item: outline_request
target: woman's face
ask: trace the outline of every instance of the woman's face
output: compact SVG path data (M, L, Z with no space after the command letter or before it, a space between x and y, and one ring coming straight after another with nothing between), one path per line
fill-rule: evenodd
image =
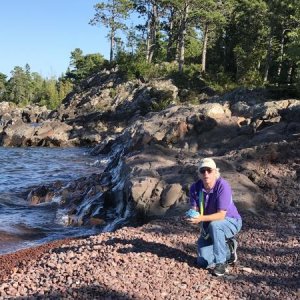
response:
M199 169L200 177L206 186L207 185L211 187L213 186L216 180L216 171L217 170L213 169L207 167L206 167Z

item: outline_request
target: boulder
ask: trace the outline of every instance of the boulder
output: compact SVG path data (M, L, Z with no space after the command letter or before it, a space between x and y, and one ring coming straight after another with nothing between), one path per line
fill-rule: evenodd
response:
M14 146L18 147L25 146L31 146L32 144L32 136L34 135L35 129L31 124L24 123L21 119L18 119L18 120L12 123L7 125L3 130L2 133L2 137L0 141L2 146Z
M165 208L169 208L178 202L180 202L179 201L183 194L182 187L180 184L170 184L172 185L168 185L164 190L161 196L161 200L160 203L161 207Z

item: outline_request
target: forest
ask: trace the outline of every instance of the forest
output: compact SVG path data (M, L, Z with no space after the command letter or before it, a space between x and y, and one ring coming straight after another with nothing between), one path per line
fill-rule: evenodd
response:
M262 88L279 87L294 91L299 96L300 90L300 0L148 0L113 0L99 2L94 7L94 16L91 16L90 25L99 27L99 35L105 26L109 32L107 37L110 44L110 54L108 60L103 57L99 44L99 53L85 54L78 47L71 52L69 68L58 78L42 78L39 74L32 72L28 64L24 67L16 66L11 72L10 79L0 71L0 101L11 101L21 105L33 103L51 108L55 108L72 88L86 78L104 69L116 69L125 80L137 78L148 80L152 78L171 78L181 88L199 91L204 87L209 87L220 94L238 87Z

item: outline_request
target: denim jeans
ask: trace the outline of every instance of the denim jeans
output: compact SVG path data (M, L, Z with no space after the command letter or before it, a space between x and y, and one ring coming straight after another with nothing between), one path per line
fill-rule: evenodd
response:
M197 243L198 249L198 253L197 262L200 267L205 268L211 266L215 264L224 263L230 258L230 251L226 240L233 238L241 229L242 225L242 220L238 219L230 218L226 217L224 220L212 221L209 225L207 230L206 230L209 235L208 239L204 237L203 232L200 236Z

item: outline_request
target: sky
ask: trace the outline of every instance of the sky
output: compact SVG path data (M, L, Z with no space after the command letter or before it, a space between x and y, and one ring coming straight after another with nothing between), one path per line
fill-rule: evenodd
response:
M0 0L0 72L5 74L10 78L12 69L16 66L24 67L28 62L31 72L38 72L44 77L58 77L67 70L70 62L70 54L76 48L80 48L84 54L101 53L105 58L109 58L109 42L106 37L108 32L106 28L98 26L93 26L89 25L89 21L94 17L95 12L94 5L101 1L93 0Z

